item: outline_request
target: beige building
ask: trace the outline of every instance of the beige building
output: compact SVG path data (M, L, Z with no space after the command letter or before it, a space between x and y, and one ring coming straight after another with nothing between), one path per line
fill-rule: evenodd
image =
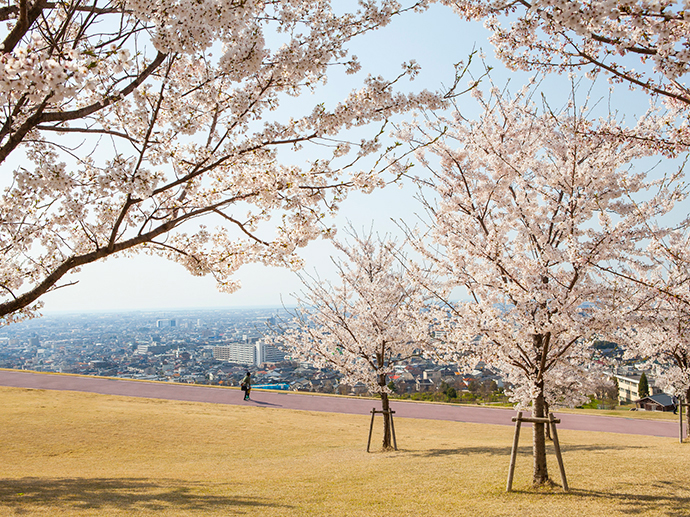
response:
M618 383L618 398L620 404L628 404L636 401L640 399L639 391L639 384L641 376L641 373L628 373L624 374L613 374ZM654 384L654 379L648 375L647 377L649 388L649 395L655 395L663 392L658 388Z

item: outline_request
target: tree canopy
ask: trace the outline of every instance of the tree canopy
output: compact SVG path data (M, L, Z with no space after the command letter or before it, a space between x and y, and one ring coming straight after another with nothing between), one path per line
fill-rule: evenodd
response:
M369 77L359 89L331 107L317 103L303 113L287 115L277 110L282 101L323 83L331 66L342 66L352 73L360 67L345 46L352 37L386 24L401 8L395 1L363 3L357 11L336 14L327 0L312 2L201 2L182 0L159 2L74 0L58 2L17 0L0 9L0 18L7 23L2 33L0 77L0 159L4 172L0 214L0 317L5 321L32 314L44 293L70 283L64 276L89 263L116 254L144 251L180 262L194 275L213 275L224 291L238 288L232 274L248 261L299 267L296 250L318 236L331 233L323 221L352 188L368 191L385 183L369 166L358 170L358 160L379 150L378 127L357 143L337 139L340 131L374 122L384 124L389 116L419 105L440 106L440 97L430 93L403 95L394 91L396 81L417 71L411 64L396 78ZM297 150L309 143L319 143L326 152L300 166L280 162L277 149Z
M383 238L379 240L372 235L361 237L352 232L352 244L334 241L343 258L336 261L339 283L333 285L329 282L305 278L305 292L298 299L299 306L294 319L280 336L275 338L288 352L293 359L308 361L316 366L334 369L343 375L343 382L352 386L362 382L371 392L380 394L384 412L389 410L388 395L391 391L388 380L396 365L404 365L407 360L428 350L433 340L429 332L431 322L427 304L431 296L427 290L411 278L404 268L398 245ZM384 448L390 448L389 414L384 413Z

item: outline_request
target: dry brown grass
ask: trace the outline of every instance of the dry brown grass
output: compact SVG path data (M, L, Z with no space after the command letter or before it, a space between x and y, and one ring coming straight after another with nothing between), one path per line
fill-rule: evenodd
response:
M559 489L538 491L530 490L531 461L528 432L523 435L513 493L504 492L513 429L508 427L406 419L395 419L400 452L366 454L369 417L128 398L76 393L1 388L0 415L0 515L83 516L155 515L386 516L630 516L690 516L690 488L687 475L690 444L678 444L675 439L559 430L571 493L563 494ZM551 475L558 480L554 456L550 457Z

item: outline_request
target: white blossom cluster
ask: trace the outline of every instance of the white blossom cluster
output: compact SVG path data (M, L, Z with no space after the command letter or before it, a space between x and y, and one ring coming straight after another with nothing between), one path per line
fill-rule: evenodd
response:
M52 102L60 103L72 97L79 89L83 87L88 77L87 63L80 55L78 50L71 49L61 56L53 56L49 50L44 48L40 39L36 37L25 47L20 47L11 52L0 55L0 102L4 105L13 105L20 101L35 103L40 102L49 95Z
M483 19L486 26L493 31L492 41L499 57L512 67L530 70L551 70L570 73L574 67L583 66L592 73L605 72L613 82L622 82L634 87L640 87L654 95L660 94L670 101L683 104L686 110L690 100L689 90L682 81L690 69L690 4L685 0L535 0L516 3L512 2L473 0L447 1L440 2L450 5L462 16L471 19ZM498 19L503 15L509 22L509 26L502 25Z
M507 386L506 393L517 409L528 409L533 406L533 401L542 394L550 410L556 410L561 407L573 407L589 402L589 395L595 392L597 382L604 378L603 369L590 363L586 363L588 368L576 363L565 362L553 367L543 374L543 393L535 375L525 380L524 371L507 364L504 373Z

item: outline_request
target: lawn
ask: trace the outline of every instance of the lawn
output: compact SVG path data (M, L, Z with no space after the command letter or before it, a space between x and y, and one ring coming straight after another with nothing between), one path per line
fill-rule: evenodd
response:
M523 432L513 493L504 493L513 429L508 427L396 418L399 452L365 453L370 417L259 408L152 400L66 392L0 388L0 480L0 515L83 516L153 515L344 516L609 516L690 516L690 485L687 474L690 444L679 444L676 439L558 430L571 492L565 495L559 489L536 491L530 489L531 453L529 430ZM559 481L555 457L549 456L551 477Z

